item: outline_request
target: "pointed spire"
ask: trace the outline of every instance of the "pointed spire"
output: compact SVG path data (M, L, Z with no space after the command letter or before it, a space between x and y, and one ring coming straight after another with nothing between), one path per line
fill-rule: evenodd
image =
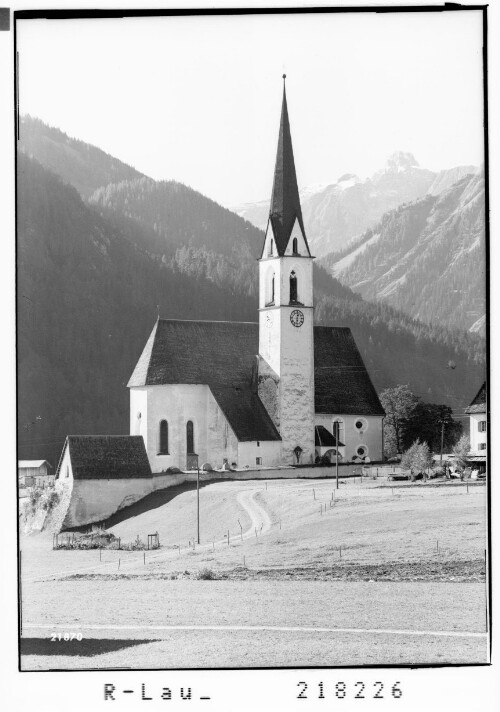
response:
M296 218L298 220L305 238L305 234L295 168L290 128L287 105L285 84L286 74L283 74L283 99L276 162L270 209L270 218L276 242L278 254L283 255L286 249Z

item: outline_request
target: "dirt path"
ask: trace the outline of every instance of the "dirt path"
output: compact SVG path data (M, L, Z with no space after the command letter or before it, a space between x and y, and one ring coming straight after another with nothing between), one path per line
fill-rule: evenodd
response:
M250 517L251 525L242 535L242 539L248 539L255 536L256 531L259 536L270 531L272 524L269 514L256 500L256 495L262 489L259 487L240 491L237 495L238 502ZM115 570L117 563L115 560L64 570L55 571L30 577L22 577L28 583L50 579L61 578L70 575L89 573L105 572L110 569ZM142 560L142 552L124 552L121 562L121 568L136 567ZM177 549L169 549L154 554L148 553L148 563L154 561L158 562L178 557ZM224 538L196 546L198 550L208 550L213 546L227 543L227 539Z
M269 514L261 505L256 502L256 497L257 493L261 488L258 490L244 490L238 493L237 499L240 505L245 509L251 520L251 527L243 534L243 538L247 538L255 535L255 530L261 534L268 532L271 528L272 523Z

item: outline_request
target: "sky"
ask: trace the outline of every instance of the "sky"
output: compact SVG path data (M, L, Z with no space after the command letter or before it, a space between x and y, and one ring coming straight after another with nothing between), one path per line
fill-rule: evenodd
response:
M20 111L35 116L77 138L89 142L156 179L173 179L183 182L227 207L270 198L282 96L282 73L287 73L287 96L299 186L334 183L343 173L354 173L363 178L383 167L389 155L398 150L411 151L421 166L437 170L463 164L479 165L483 160L482 36L480 12L459 12L378 14L366 13L71 20L20 20L17 25Z

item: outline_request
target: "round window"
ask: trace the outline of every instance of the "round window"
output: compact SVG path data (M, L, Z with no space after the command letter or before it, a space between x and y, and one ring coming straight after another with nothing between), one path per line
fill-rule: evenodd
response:
M359 457L363 457L365 456L367 452L367 448L363 446L359 446L361 447L358 447L356 452Z
M363 419L359 419L355 421L355 428L360 431L363 430L365 430L367 427L367 422Z

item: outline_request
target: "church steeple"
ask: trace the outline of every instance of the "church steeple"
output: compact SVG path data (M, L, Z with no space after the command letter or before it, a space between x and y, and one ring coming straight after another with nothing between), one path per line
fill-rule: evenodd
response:
M259 332L258 395L280 434L282 442L282 461L289 463L309 463L315 461L314 368L314 330L313 260L306 240L296 175L287 105L286 92L283 87L283 101L270 214L259 267Z
M269 218L274 235L278 256L284 255L296 221L298 221L304 240L309 251L305 234L295 167L287 104L285 83L286 75L284 76L282 108L278 144Z

